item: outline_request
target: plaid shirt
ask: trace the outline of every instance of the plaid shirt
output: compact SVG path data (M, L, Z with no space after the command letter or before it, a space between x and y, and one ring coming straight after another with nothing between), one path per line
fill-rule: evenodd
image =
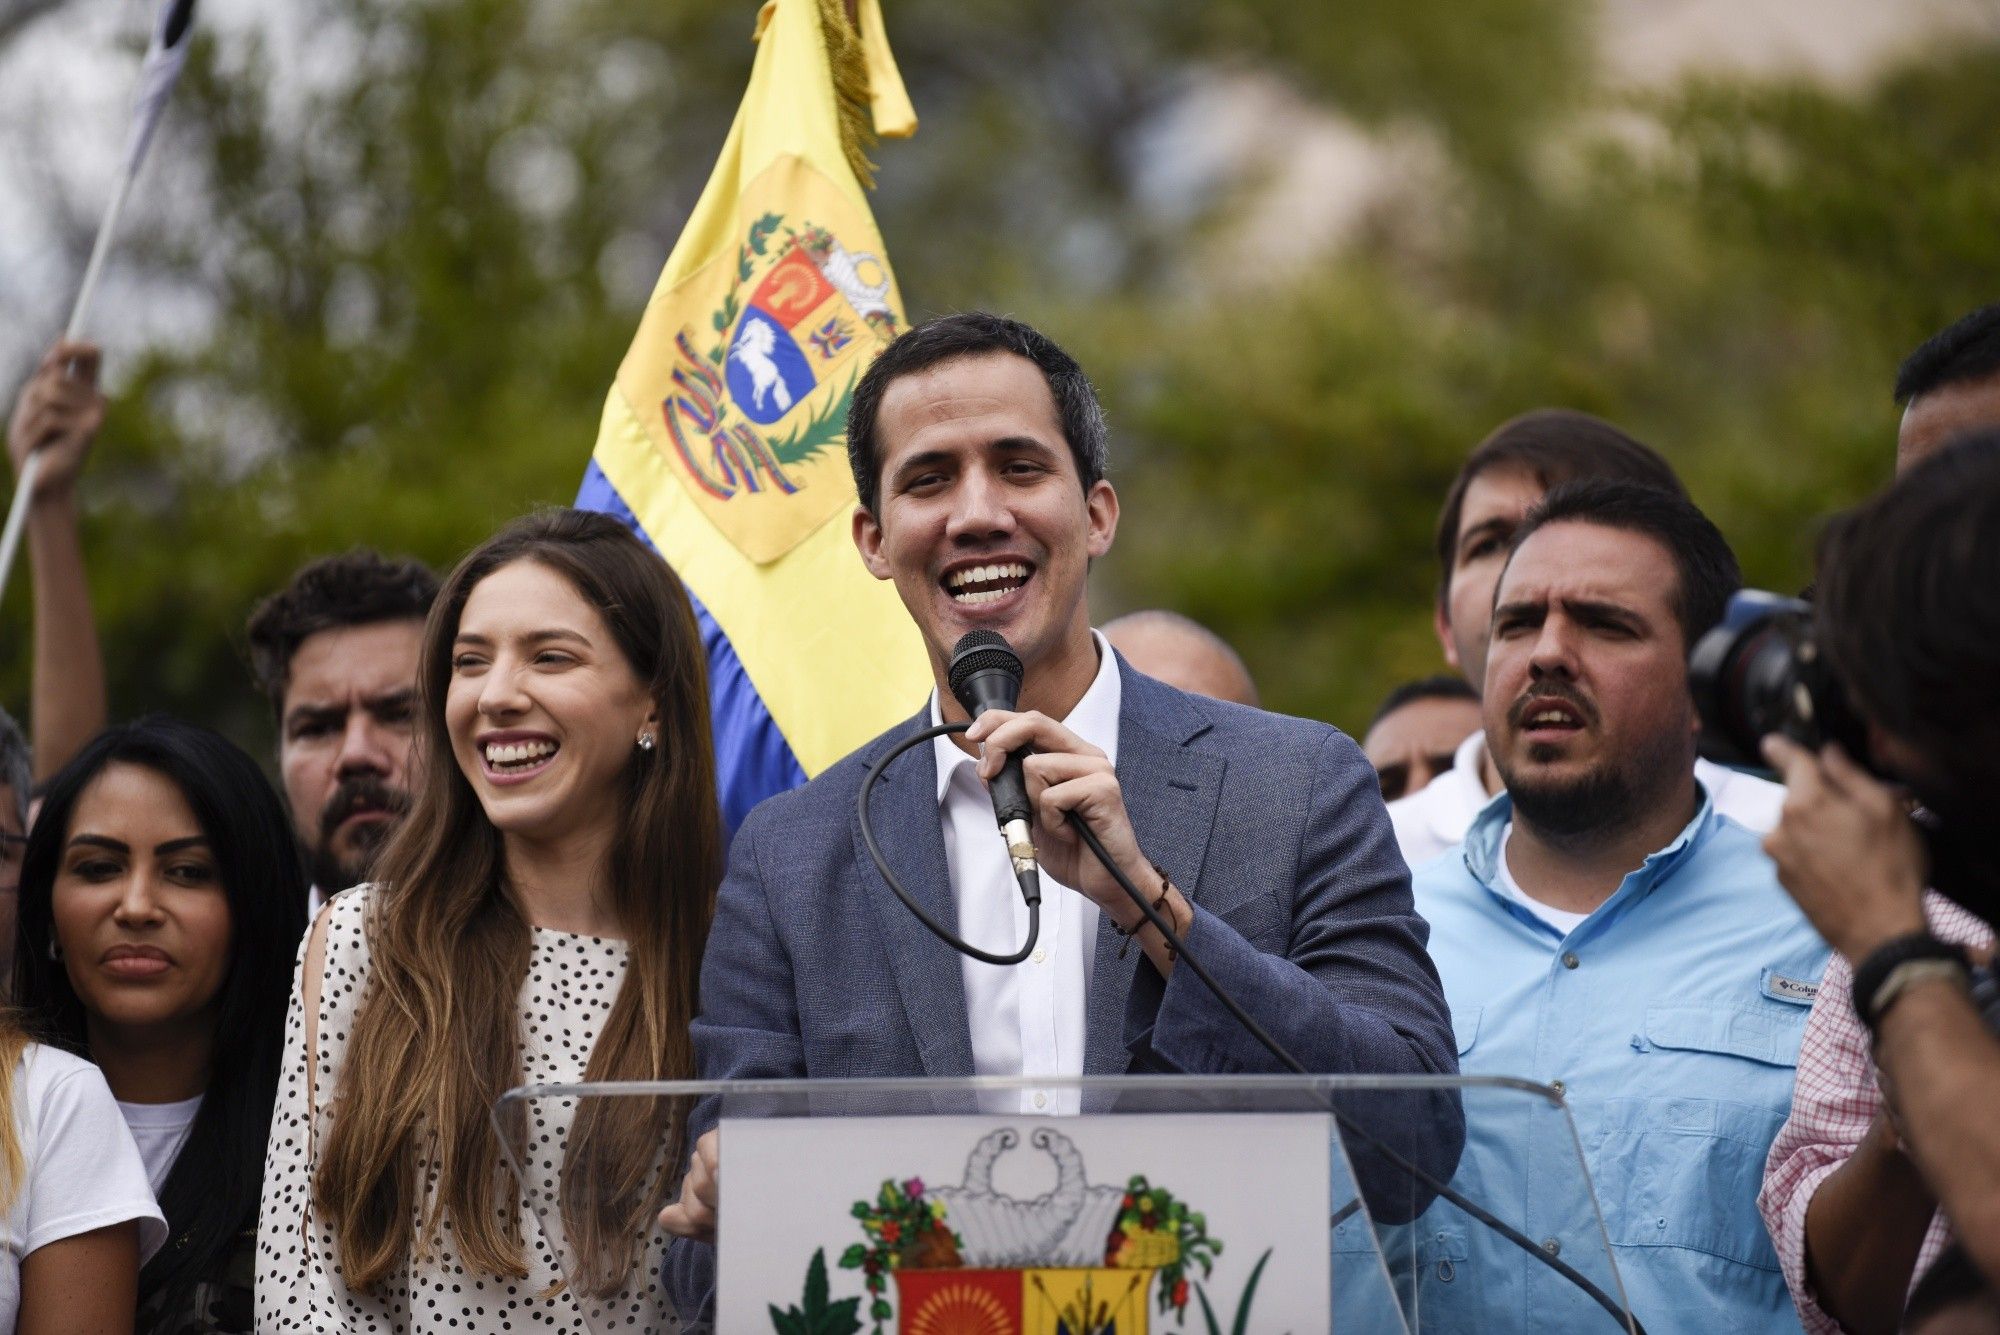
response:
M1790 1115L1771 1147L1757 1204L1774 1243L1783 1273L1808 1335L1839 1335L1844 1328L1818 1306L1807 1279L1805 1230L1808 1205L1821 1183L1850 1158L1884 1105L1866 1030L1851 1005L1851 967L1836 954L1826 969L1801 1042ZM1925 910L1933 931L1945 940L1975 947L1992 941L1992 934L1973 916L1933 892L1926 894ZM1928 1269L1951 1239L1950 1229L1941 1211L1933 1214L1912 1277L1912 1283Z

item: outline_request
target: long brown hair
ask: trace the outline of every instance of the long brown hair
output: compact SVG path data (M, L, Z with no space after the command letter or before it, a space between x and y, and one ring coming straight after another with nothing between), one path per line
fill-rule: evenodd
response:
M471 589L499 568L528 559L560 573L599 613L659 712L659 745L633 750L622 781L621 824L605 870L612 906L630 943L626 976L585 1068L588 1080L659 1080L691 1077L700 962L720 874L723 833L716 792L704 653L688 596L667 566L616 520L590 512L552 509L520 519L467 556L449 577L427 619L421 655L413 808L382 855L369 914L370 977L347 1045L335 1116L314 1181L314 1203L331 1225L347 1282L362 1291L382 1283L407 1256L429 1254L446 1219L468 1266L499 1275L525 1275L515 1182L488 1113L522 1075L517 1008L531 953L530 929L505 879L501 840L455 761L443 714L454 642ZM647 1233L665 1183L657 1165L679 1163L680 1135L662 1116L633 1117L632 1107L655 1100L589 1100L572 1131L565 1182L588 1175L593 1186L565 1193L564 1210L587 1289L615 1289Z

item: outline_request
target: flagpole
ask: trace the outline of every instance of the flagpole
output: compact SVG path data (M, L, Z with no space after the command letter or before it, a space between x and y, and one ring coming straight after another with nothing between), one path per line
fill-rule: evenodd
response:
M193 18L194 0L166 0L160 24L142 66L134 121L122 170L102 218L64 334L65 342L75 342L81 335L105 262L133 185L146 160L161 111L179 73L185 50L184 40ZM4 598L24 530L28 510L42 463L41 451L35 449L23 462L0 539L0 600Z

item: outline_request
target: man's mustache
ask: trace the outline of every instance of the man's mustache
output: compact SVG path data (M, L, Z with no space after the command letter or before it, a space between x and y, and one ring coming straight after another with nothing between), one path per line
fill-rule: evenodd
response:
M1597 723L1597 714L1593 705L1574 687L1556 679L1533 684L1513 703L1508 712L1508 720L1511 726L1518 729L1524 725L1530 702L1543 702L1559 700L1570 705L1588 726Z
M409 811L410 795L403 790L392 788L375 775L357 775L342 780L326 804L320 821L322 840L330 838L342 823L359 811L378 810L399 817Z

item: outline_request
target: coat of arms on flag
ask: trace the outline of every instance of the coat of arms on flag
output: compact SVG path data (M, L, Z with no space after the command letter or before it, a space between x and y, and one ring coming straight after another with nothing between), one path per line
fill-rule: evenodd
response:
M854 385L873 356L899 331L900 299L871 218L800 157L777 159L741 192L737 204L738 240L653 303L619 374L619 387L642 412L648 432L697 506L744 556L760 564L775 561L853 501L844 447L845 419Z
M577 504L619 515L655 547L688 588L708 656L711 710L725 818L732 832L757 802L812 777L914 709L932 683L922 644L893 587L870 577L853 549L847 516L856 499L845 451L845 415L859 375L902 326L902 300L867 201L869 133L908 135L916 123L886 39L878 0L767 0L759 12L751 80L713 171L658 279L607 400Z

